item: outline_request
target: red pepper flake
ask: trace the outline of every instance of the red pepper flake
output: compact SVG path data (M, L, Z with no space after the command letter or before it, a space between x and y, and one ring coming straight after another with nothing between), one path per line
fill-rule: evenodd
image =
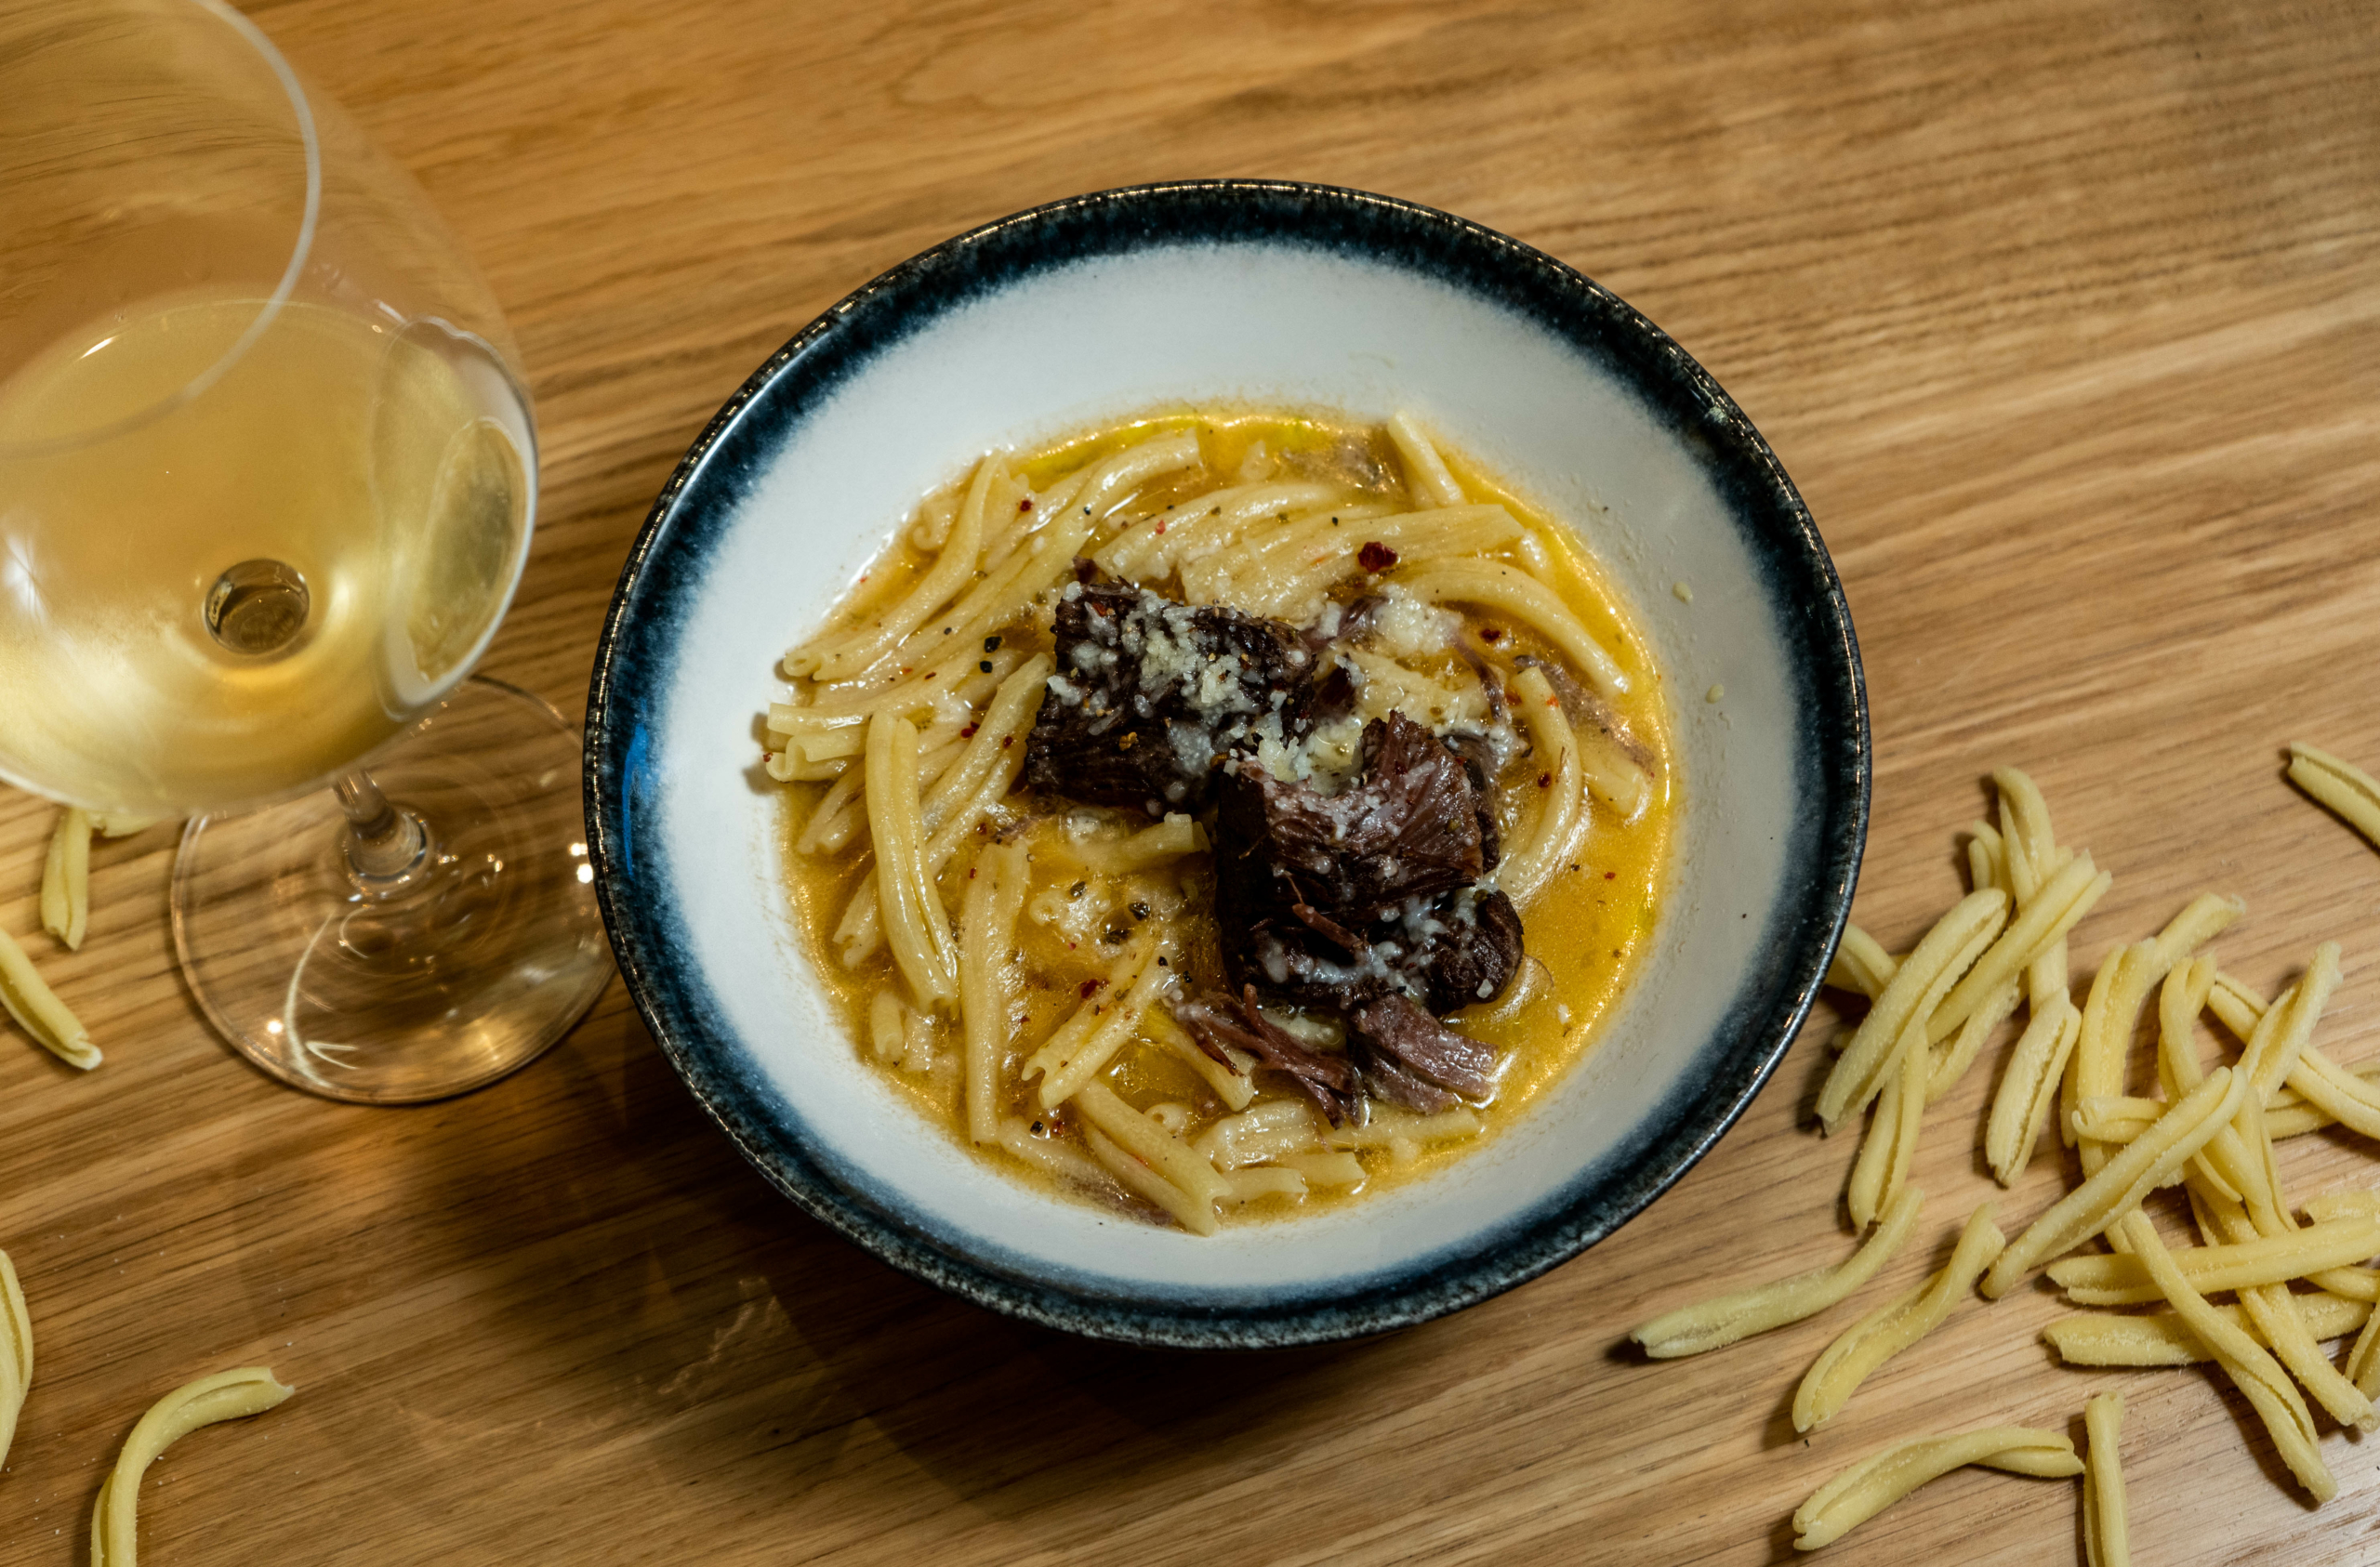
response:
M1501 628L1492 626L1482 627L1479 634L1484 640L1492 644L1501 639L1504 634Z
M1014 736L1011 735L1001 737L1001 748L1005 749L1009 747L1012 744Z
M1395 550L1377 541L1369 541L1363 545L1358 553L1359 563L1367 573L1378 574L1397 563L1398 556Z
M1089 999L1108 981L1099 978L1083 981L1079 988L1079 996L1083 999Z
M922 678L930 680L937 677L938 671L929 671Z
M1605 874L1605 879L1609 880L1616 879L1616 871L1611 870L1607 870Z
M1031 498L1027 497L1020 500L1018 504L1018 512L1023 513L1028 513L1033 509L1034 504Z
M1167 532L1167 522L1161 519L1157 521L1154 531L1155 534L1161 536Z
M977 876L977 868L971 867L968 874L970 879L975 879Z
M1552 773L1548 771L1540 774L1537 784L1540 788L1548 788L1552 781Z
M962 740L972 738L979 730L979 724L971 722L959 731L959 736Z

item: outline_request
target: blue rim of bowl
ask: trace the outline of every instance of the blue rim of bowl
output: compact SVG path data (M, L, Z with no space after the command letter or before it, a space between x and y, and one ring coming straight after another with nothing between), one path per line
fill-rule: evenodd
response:
M701 1105L757 1170L802 1210L896 1268L977 1304L1052 1328L1144 1347L1276 1349L1367 1337L1430 1321L1521 1284L1586 1249L1643 1210L1713 1147L1761 1089L1800 1029L1848 917L1869 821L1871 758L1865 686L1850 614L1830 557L1800 495L1753 425L1696 361L1642 314L1567 264L1468 219L1375 193L1291 180L1217 179L1144 185L1087 194L1020 212L959 235L882 273L827 309L760 365L719 410L661 490L628 554L602 628L590 688L585 744L588 840L600 904L623 977L645 1023ZM847 1183L765 1112L688 963L672 961L673 937L637 889L631 833L650 730L639 715L667 667L673 594L698 580L703 546L794 420L874 356L944 315L1046 268L1155 246L1210 242L1303 245L1412 270L1519 313L1616 373L1702 461L1767 581L1794 664L1799 786L1816 807L1799 823L1762 955L1699 1054L1701 1066L1618 1150L1536 1210L1352 1297L1315 1295L1283 1302L1209 1308L1156 1304L1000 1270L954 1249ZM706 507L688 494L705 472L721 496Z

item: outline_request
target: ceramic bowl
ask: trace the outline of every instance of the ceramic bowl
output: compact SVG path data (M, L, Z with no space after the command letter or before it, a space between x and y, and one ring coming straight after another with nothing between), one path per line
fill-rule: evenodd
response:
M1487 1298L1572 1257L1639 1212L1715 1143L1766 1078L1804 1018L1845 919L1865 835L1870 770L1864 693L1851 620L1822 540L1774 454L1712 377L1646 319L1576 270L1507 237L1446 214L1365 192L1279 182L1210 181L1110 191L1030 210L959 237L890 270L827 310L751 375L685 454L633 546L603 630L586 735L593 868L620 968L654 1037L735 1146L800 1208L899 1268L983 1305L1073 1332L1150 1345L1256 1348L1346 1338L1412 1324ZM774 800L758 770L755 718L778 690L774 662L824 614L919 500L995 446L1026 446L1120 414L1214 402L1328 408L1374 421L1403 408L1571 524L1620 583L1670 682L1683 802L1672 884L1641 975L1574 1072L1502 1134L1436 1175L1321 1214L1229 1227L1211 1240L1137 1223L995 1174L904 1101L847 1036L798 942L783 892Z

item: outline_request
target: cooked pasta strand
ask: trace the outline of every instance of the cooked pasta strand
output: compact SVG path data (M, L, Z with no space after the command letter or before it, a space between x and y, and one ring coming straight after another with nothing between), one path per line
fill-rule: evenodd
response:
M1109 575L1147 584L1161 581L1181 567L1231 545L1260 520L1329 506L1343 494L1326 484L1297 481L1277 481L1230 487L1208 493L1193 505L1170 509L1129 525L1091 556Z
M1424 434L1409 412L1400 411L1388 421L1385 428L1405 467L1408 490L1417 496L1439 506L1461 505L1464 494L1430 439Z
M901 600L884 610L870 625L787 656L784 665L788 676L813 676L822 680L848 679L868 669L953 598L974 573L983 542L986 498L996 482L1005 478L1005 457L997 452L980 460L948 537L932 565Z
M1968 1218L1948 1262L1920 1285L1864 1316L1833 1340L1806 1373L1796 1392L1792 1413L1796 1431L1805 1432L1823 1425L1840 1410L1862 1381L1894 1356L1912 1346L1944 1321L2004 1246L2004 1238L1993 1224L1993 1205L1986 1201Z
M1083 1086L1071 1101L1091 1124L1194 1199L1210 1204L1227 1189L1219 1172L1181 1140L1118 1099L1103 1082L1093 1079Z
M1961 1467L1978 1465L2039 1478L2069 1478L2084 1471L2066 1435L2043 1429L1999 1427L1950 1436L1915 1439L1873 1453L1821 1486L1792 1516L1796 1549L1814 1550L1831 1543L1924 1484Z
M1519 568L1485 561L1440 560L1398 573L1393 580L1412 595L1434 603L1468 602L1498 609L1541 634L1575 665L1588 685L1606 699L1631 689L1617 662L1602 648L1552 590Z
M1536 815L1518 843L1508 847L1496 873L1498 885L1524 910L1577 852L1578 840L1586 826L1580 764L1573 731L1541 670L1527 667L1512 681L1514 704L1526 724L1548 782L1537 792L1542 797Z
M956 1000L957 982L946 917L922 863L917 783L917 731L906 718L879 714L869 728L866 796L877 856L877 901L894 961L919 1006L939 1008Z
M1114 981L1118 989L1110 989L1105 1018L1062 1059L1043 1064L1040 1055L1027 1068L1028 1075L1038 1069L1044 1077L1038 1093L1044 1109L1052 1109L1068 1099L1103 1069L1135 1034L1144 1017L1174 984L1173 969L1155 961L1162 939L1150 941L1138 968L1128 981ZM1119 989L1129 982L1129 992Z
M1728 1293L1666 1312L1641 1324L1628 1335L1652 1358L1663 1359L1700 1353L1810 1317L1840 1301L1866 1282L1902 1246L1914 1228L1923 1204L1923 1192L1912 1186L1905 1187L1863 1244L1844 1262Z
M959 968L960 1019L964 1044L964 1097L969 1137L979 1145L999 1138L998 1092L1001 1056L1011 1035L1009 986L1002 982L1028 877L1025 849L1022 844L993 845L979 857L962 903Z

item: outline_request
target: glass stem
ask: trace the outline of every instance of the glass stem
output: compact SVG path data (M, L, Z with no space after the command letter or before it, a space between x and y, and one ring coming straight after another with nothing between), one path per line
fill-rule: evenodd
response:
M434 860L430 828L416 812L390 802L367 772L358 769L337 780L333 789L349 823L342 840L349 879L366 899L387 898L417 884Z

